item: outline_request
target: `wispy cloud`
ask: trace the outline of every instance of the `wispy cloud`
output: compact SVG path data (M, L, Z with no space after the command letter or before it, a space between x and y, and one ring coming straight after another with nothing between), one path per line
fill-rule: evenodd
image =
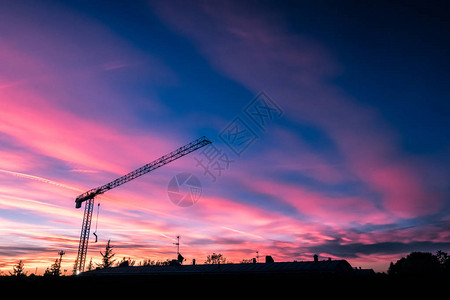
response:
M65 188L71 190L79 192L83 192L85 190L75 187L61 183L51 180L41 177L23 173L10 171L2 169L0 169L1 174L2 173L11 175L28 179L35 180L41 182L46 183Z
M107 239L111 239L119 255L140 259L165 259L176 255L175 236L180 235L183 256L200 261L213 251L222 253L233 262L259 255L271 255L277 260L309 259L314 254L358 261L380 261L408 249L435 249L449 246L447 220L429 221L430 216L439 215L446 195L442 190L445 180L425 167L428 162L405 152L401 145L401 132L386 120L376 108L348 95L334 84L343 67L326 46L310 37L293 31L281 13L268 11L247 2L245 10L240 2L175 2L180 8L174 10L172 2L151 2L148 8L176 33L171 37L167 27L157 48L166 53L167 46L186 47L191 55L174 61L188 63L194 56L196 65L181 66L180 75L163 63L172 61L174 57L153 57L150 38L144 42L117 32L111 24L75 12L64 6L37 6L36 11L19 3L0 13L0 24L5 33L0 39L0 205L1 215L0 268L7 269L20 257L27 263L42 267L55 259L56 250L65 249L64 265L71 269L76 253L83 211L74 209L74 197L88 189L104 184L169 152L207 132L217 133L226 122L221 110L229 102L246 103L252 99L232 98L241 91L252 95L264 89L283 109L283 116L264 132L259 129L257 142L230 166L214 184L190 158L184 158L97 198L95 203L101 203L98 224L99 242L90 244L88 258L98 259ZM167 183L179 172L192 172L199 176L203 187L202 198L192 207L180 208L168 200ZM203 78L218 77L237 90L226 90L227 103L217 104L213 95L224 92L220 87L204 84ZM189 84L198 81L207 87L194 95L199 99L188 99L179 81L183 75ZM204 118L203 106L214 108L221 113ZM428 182L439 179L433 188Z
M285 117L296 123L300 117L326 132L336 145L345 162L345 167L375 192L382 195L381 202L385 209L401 217L415 217L437 212L441 206L443 199L436 196L426 197L429 193L420 174L421 170L409 162L399 147L395 129L389 127L375 109L362 104L330 84L328 79L339 71L338 65L327 50L317 42L297 34L291 34L282 22L273 22L282 19L279 15L270 16L254 7L250 10L242 10L238 3L223 4L220 10L209 4L200 3L185 8L192 13L171 12L167 5L161 4L156 6L162 17L166 22L192 39L199 49L219 71L224 72L253 91L267 90L286 110ZM200 30L205 21L214 24L214 32ZM302 156L301 152L296 156Z

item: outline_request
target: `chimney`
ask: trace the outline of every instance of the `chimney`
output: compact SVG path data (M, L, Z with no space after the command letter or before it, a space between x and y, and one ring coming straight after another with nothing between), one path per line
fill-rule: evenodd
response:
M192 261L192 265L195 265L196 264L196 260L194 258Z
M314 263L318 263L318 256L316 253L314 256Z
M274 263L274 258L273 260L272 256L266 256L265 259L265 263Z

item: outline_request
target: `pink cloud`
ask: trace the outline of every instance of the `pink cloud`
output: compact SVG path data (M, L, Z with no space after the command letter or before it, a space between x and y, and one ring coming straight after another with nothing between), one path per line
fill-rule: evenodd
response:
M263 153L260 158L250 162L252 165L247 167L251 169L267 169L266 172L275 171L292 171L309 177L324 183L339 183L349 179L348 174L343 173L341 165L331 163L309 146L298 136L291 131L281 127L273 125L271 129L271 133L269 137L263 137L264 143L279 144L284 147L272 147ZM272 162L266 166L260 163L263 159ZM286 155L286 153L291 153L295 155Z
M14 28L16 34L7 39L1 38L0 55L3 63L0 72L0 133L8 143L2 143L0 163L2 184L0 188L0 208L23 217L14 222L2 220L2 236L6 238L0 241L0 266L3 271L12 268L19 258L24 259L27 269L30 264L46 269L54 260L56 249L64 249L67 253L63 260L63 266L71 270L77 249L83 210L74 209L74 198L83 191L114 179L161 156L190 141L166 133L160 128L157 133L125 126L123 121L132 119L132 109L128 107L128 101L121 98L102 75L106 71L114 72L132 68L133 75L148 79L156 73L154 83L170 78L170 72L162 65L148 56L130 47L94 24L84 22L79 32L69 40L53 38L59 29L51 32L27 19L16 26L4 26L9 29ZM133 222L130 214L120 217L116 217L126 205L117 209L117 205L130 196L121 194L121 198L111 202L102 210L103 238L108 235L126 244L133 240L133 230L145 230L135 237L144 241L150 231L159 240L168 229L167 222ZM27 38L18 32L26 31L31 27L35 29L36 36ZM99 256L99 245L92 244L92 254ZM128 223L129 232L115 230L122 227L124 223ZM95 35L91 43L79 42ZM146 211L155 214L159 211L153 207ZM0 18L0 24L7 23L8 18ZM90 32L83 37L82 32ZM13 240L15 245L8 245ZM140 197L143 202L148 199ZM105 202L110 198L102 198ZM89 52L92 56L86 57Z
M385 206L388 210L392 211L403 217L413 217L419 215L426 215L437 211L440 207L440 199L432 193L426 191L423 187L419 178L414 172L419 172L405 165L393 165L389 166L378 166L366 175L374 187L384 193L384 197L383 201Z
M4 100L0 114L1 119L0 126L1 131L13 137L23 144L42 154L62 160L77 166L121 174L128 171L125 162L138 163L146 162L152 155L148 151L150 144L155 157L174 147L174 143L162 137L148 134L144 136L140 134L128 135L120 130L116 129L109 124L104 124L82 118L48 103L34 94L15 90L10 92L0 91L0 97ZM27 99L27 103L23 103L23 99ZM112 144L116 148L111 151Z
M166 22L192 39L199 49L216 68L255 92L264 90L285 109L285 117L295 122L300 117L324 130L334 141L345 160L347 169L352 172L373 191L381 195L384 209L400 217L415 217L429 214L438 211L443 199L429 193L421 175L421 170L408 162L408 158L403 157L395 130L388 125L373 107L366 106L348 96L327 81L343 68L335 62L331 53L318 43L299 35L292 35L284 25L282 16L275 14L270 16L254 7L244 10L235 3L227 3L218 9L207 4L185 7L190 13L172 11L167 5L160 4L154 6ZM316 176L331 175L330 168L320 165L314 170L318 172ZM212 23L211 30L201 30L204 22Z
M38 13L18 4L5 11L0 12L0 22L6 30L0 44L0 57L3 62L0 72L0 132L9 136L19 145L28 148L27 159L31 160L34 152L64 161L74 169L99 170L120 174L176 148L177 144L171 141L177 138L166 133L159 127L158 133L138 130L122 124L132 123L133 111L128 100L123 98L105 74L105 70L114 71L127 67L129 75L147 79L152 78L152 82L170 81L174 78L170 70L149 55L130 45L113 34L100 23L87 19L80 23L79 15L58 7L37 7L35 9L56 12L44 23L40 22ZM15 164L15 171L26 171L30 169L29 161L24 161L17 158L17 163L11 160L2 168L9 169ZM148 107L161 109L162 105L155 99L147 99ZM29 34L31 27L34 34Z
M199 202L191 208L176 207L167 197L166 185L171 176L179 171L192 169L192 160L182 160L96 199L102 203L99 221L100 243L90 245L88 256L98 262L106 240L112 238L118 257L166 259L175 254L175 235L182 233L182 253L188 258L204 259L213 251L222 252L233 261L253 257L258 249L261 255L273 255L276 260L310 259L314 248L332 242L342 246L358 243L367 245L398 240L403 242L448 240L448 234L432 226L424 228L362 233L351 230L351 226L392 223L399 217L414 217L436 212L441 202L424 187L417 165L401 155L396 134L371 107L364 107L327 82L340 68L325 48L308 38L290 35L279 16L256 17L227 3L220 10L213 10L205 3L194 4L213 26L204 25L188 5L182 14L163 4L158 8L163 17L191 38L218 71L236 80L255 92L264 90L282 106L287 119L292 122L302 119L325 131L336 144L344 159L341 167L331 164L293 133L280 127L272 127L279 147L262 153L260 161L241 161L223 180L225 186L242 186L257 195L267 195L296 209L300 216L290 216L235 197L224 197L217 185L209 185ZM73 36L59 36L58 28L35 27L37 35L21 38L34 23L24 19L19 25L18 34L0 39L0 57L3 63L0 73L0 132L24 150L25 156L9 150L9 144L0 150L0 167L43 179L37 180L0 172L3 184L0 188L0 207L11 211L20 210L23 214L48 219L39 228L29 220L17 222L1 219L7 230L8 239L0 244L8 250L15 238L31 247L19 257L44 268L54 261L56 248L69 250L62 263L70 270L75 258L83 210L74 210L73 201L78 189L89 189L114 179L190 141L168 133L158 125L152 133L130 126L134 121L127 99L121 99L112 86L102 79L102 74L128 71L131 76L173 81L172 73L163 66L119 39L99 24L86 21L73 30ZM362 197L332 197L289 183L267 179L270 170L286 170L305 174L322 183L340 183L353 175L382 197L381 204ZM44 156L58 161L58 169L41 168L36 161ZM15 261L0 256L0 266L9 269ZM149 108L165 109L163 105L152 99ZM8 25L11 19L0 18L0 24ZM261 167L262 160L272 162L266 167ZM61 168L68 170L61 181ZM360 255L365 259L382 257ZM65 16L69 24L74 15ZM212 117L213 122L221 123L221 119Z
M316 192L310 191L305 188L289 184L279 183L271 181L257 180L251 182L247 182L250 188L261 193L269 194L295 206L301 213L305 214L313 220L322 222L331 225L342 225L354 222L361 224L371 223L374 224L382 224L390 220L388 215L376 207L373 203L366 199L359 197L335 197L337 198L328 197Z

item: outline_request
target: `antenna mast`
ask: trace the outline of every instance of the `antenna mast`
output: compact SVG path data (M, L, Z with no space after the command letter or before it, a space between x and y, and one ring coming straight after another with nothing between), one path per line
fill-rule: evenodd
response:
M177 236L177 243L175 243L173 244L177 246L177 256L180 254L179 249L179 244L180 246L179 240L180 236Z

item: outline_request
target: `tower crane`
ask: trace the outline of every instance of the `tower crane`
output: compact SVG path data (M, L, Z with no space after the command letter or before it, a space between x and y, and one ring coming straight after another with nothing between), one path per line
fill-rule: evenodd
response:
M78 196L75 201L75 207L80 208L85 201L85 206L84 213L77 257L74 266L74 274L84 271L85 262L87 251L90 230L95 197L141 176L169 163L211 143L205 136L204 136L177 149L172 152L161 157L133 171L106 184L90 190Z

